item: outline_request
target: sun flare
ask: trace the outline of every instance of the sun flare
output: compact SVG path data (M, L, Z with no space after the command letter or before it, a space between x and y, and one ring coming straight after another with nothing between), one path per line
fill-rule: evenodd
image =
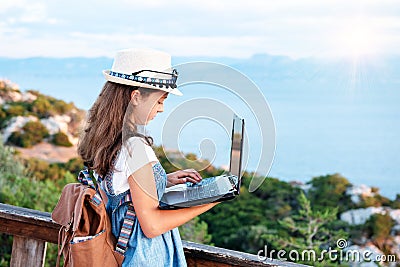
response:
M379 37L377 32L368 20L357 18L357 19L350 21L347 25L343 27L333 36L334 40L333 39L335 54L348 57L357 58L364 56L369 55L375 54L379 52Z

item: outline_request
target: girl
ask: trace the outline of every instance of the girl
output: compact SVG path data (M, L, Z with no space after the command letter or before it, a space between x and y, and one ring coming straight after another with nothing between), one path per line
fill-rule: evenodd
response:
M124 232L124 218L131 216L132 232L130 236L118 243L117 248L123 253L126 248L123 266L186 266L182 244L177 227L185 223L216 205L215 203L177 210L159 210L158 204L167 185L189 182L195 183L201 181L201 176L194 170L184 170L166 174L151 147L153 139L145 134L144 128L158 113L163 112L164 101L169 94L182 95L176 87L177 72L171 69L171 57L162 51L130 49L120 51L116 54L112 69L103 72L107 81L95 103L89 111L87 123L78 145L78 152L87 166L95 172L95 176L108 196L107 210L111 220L113 234L117 237Z

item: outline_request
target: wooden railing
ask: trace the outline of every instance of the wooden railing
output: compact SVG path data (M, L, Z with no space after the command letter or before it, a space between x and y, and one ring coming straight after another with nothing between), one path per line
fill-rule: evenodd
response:
M51 219L50 213L18 207L0 203L0 233L3 233L14 236L13 241L11 261L10 267L38 267L44 265L47 242L53 243L57 243L59 229L59 225ZM269 259L262 261L255 255L230 250L191 242L183 241L185 255L187 260L188 266L204 267L209 266L221 267L232 266L269 266L298 267L303 265Z

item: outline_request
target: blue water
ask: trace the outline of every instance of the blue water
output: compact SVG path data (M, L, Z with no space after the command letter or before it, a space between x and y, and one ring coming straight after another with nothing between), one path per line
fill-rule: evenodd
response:
M355 77L334 65L333 69L313 67L295 61L296 65L287 73L285 68L278 64L276 73L270 70L263 72L250 65L236 63L235 67L241 70L258 84L269 104L274 118L276 130L276 146L275 157L269 175L287 181L297 180L305 182L316 176L339 173L346 177L352 183L379 187L383 195L393 199L400 190L400 158L399 154L400 148L400 82L395 72L391 72L386 68L384 73L367 72ZM22 89L37 89L43 93L74 102L81 108L88 109L96 98L104 81L100 73L93 70L110 67L110 59L100 59L95 63L84 64L85 59L81 59L78 68L73 68L79 63L74 63L67 68L63 64L58 68L62 71L51 73L47 64L33 70L31 64L24 68L20 60L16 66L14 61L0 61L0 77L5 77L20 85ZM150 124L148 129L155 139L156 144L160 144L161 140L162 125L172 110L185 101L207 97L225 103L247 120L249 158L246 166L246 170L254 170L257 165L257 156L262 149L252 114L240 100L222 88L207 86L193 86L181 89L186 96L180 97L169 96L165 103L165 111ZM229 142L228 133L216 122L199 119L187 124L179 134L179 147L184 153L193 152L199 154L199 145L203 139L211 139L217 151L213 164L217 166L229 164ZM204 109L216 109L213 105ZM62 63L53 62L51 66ZM202 142L205 147L210 143Z

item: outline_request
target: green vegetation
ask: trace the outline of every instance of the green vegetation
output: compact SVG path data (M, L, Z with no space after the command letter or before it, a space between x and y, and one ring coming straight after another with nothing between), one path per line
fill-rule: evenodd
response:
M65 175L73 174L75 178L83 167L83 161L79 158L75 158L71 159L66 163L49 163L43 160L32 158L29 159L21 159L21 160L26 168L29 177L33 177L38 180L43 181L47 180L52 181L58 181L62 180Z
M30 107L29 108L30 111L36 114L40 118L46 118L54 115L61 114L65 114L70 111L76 107L71 103L67 103L61 100L56 99L52 97L43 95L39 93L35 93L33 94L37 95L37 99L32 102ZM30 91L31 93L36 91Z
M0 202L38 210L51 212L55 206L60 195L61 191L65 184L75 181L75 176L68 171L64 171L64 175L55 180L46 179L40 180L32 175L36 170L33 172L26 168L22 161L16 157L13 148L5 147L0 141ZM9 266L12 244L12 238L0 233L0 266ZM56 245L49 244L49 252L47 257L46 266L55 266L56 254L53 252L56 251Z
M72 102L68 103L50 96L44 95L37 91L33 90L26 91L37 98L32 101L6 101L6 105L9 107L6 110L7 115L11 117L22 115L20 116L31 115L36 116L39 118L46 118L50 116L56 115L65 114L76 108ZM7 84L0 80L0 97L7 97L10 92L17 93L21 93L21 91L17 89L10 88Z
M15 102L11 104L6 111L6 115L11 117L20 116L24 116L27 112L27 110L25 106L24 105L17 102L15 104Z
M204 221L200 221L199 217L196 217L187 223L179 227L179 231L182 239L185 240L194 242L202 244L207 244L212 245L211 241L212 237L208 232L208 225Z
M372 215L366 223L364 227L365 228L369 238L371 238L374 245L376 246L383 252L387 255L392 254L393 244L393 238L390 234L392 228L395 224L394 220L391 217L388 213L383 214L376 214Z
M315 177L308 183L312 186L308 193L311 201L315 206L316 210L323 210L327 208L332 208L339 207L339 213L352 208L352 202L349 195L345 194L346 190L351 186L350 182L344 177L339 174L330 175Z
M67 113L76 107L71 103L67 103L61 100L55 99L44 95L40 95L37 99L32 102L9 102L8 101L6 105L2 105L2 114L0 117L6 120L18 116L34 116L40 119L45 118L56 115L62 115Z
M278 233L287 232L283 235L276 235L268 234L264 235L266 243L270 243L273 249L279 250L284 249L289 256L288 258L293 257L293 259L305 264L316 266L337 266L339 262L332 262L327 256L323 262L318 262L317 260L323 249L330 247L337 250L336 241L340 239L347 239L347 235L345 231L341 229L338 231L329 225L336 220L338 209L336 208L326 208L325 211L313 210L310 202L304 194L301 192L298 198L299 208L296 213L283 219L278 221L280 229ZM297 255L302 255L306 251L314 251L316 256L313 255L302 258ZM291 256L290 251L295 251L299 254L292 255Z
M400 209L400 194L397 194L395 200L391 203L391 207L395 209Z
M358 206L362 208L370 207L375 206L373 207L387 206L391 206L395 204L393 200L393 202L389 199L377 193L376 192L374 196L363 196L362 195L360 204Z
M8 143L12 145L15 145L21 147L28 148L33 146L39 143L45 138L49 136L49 133L46 127L39 121L29 121L23 126L22 131L22 132L17 131L12 133L8 139Z
M69 141L68 137L65 133L61 132L57 132L59 133L54 134L51 140L51 144L52 143L55 145L60 146L69 147L73 146L71 142Z

